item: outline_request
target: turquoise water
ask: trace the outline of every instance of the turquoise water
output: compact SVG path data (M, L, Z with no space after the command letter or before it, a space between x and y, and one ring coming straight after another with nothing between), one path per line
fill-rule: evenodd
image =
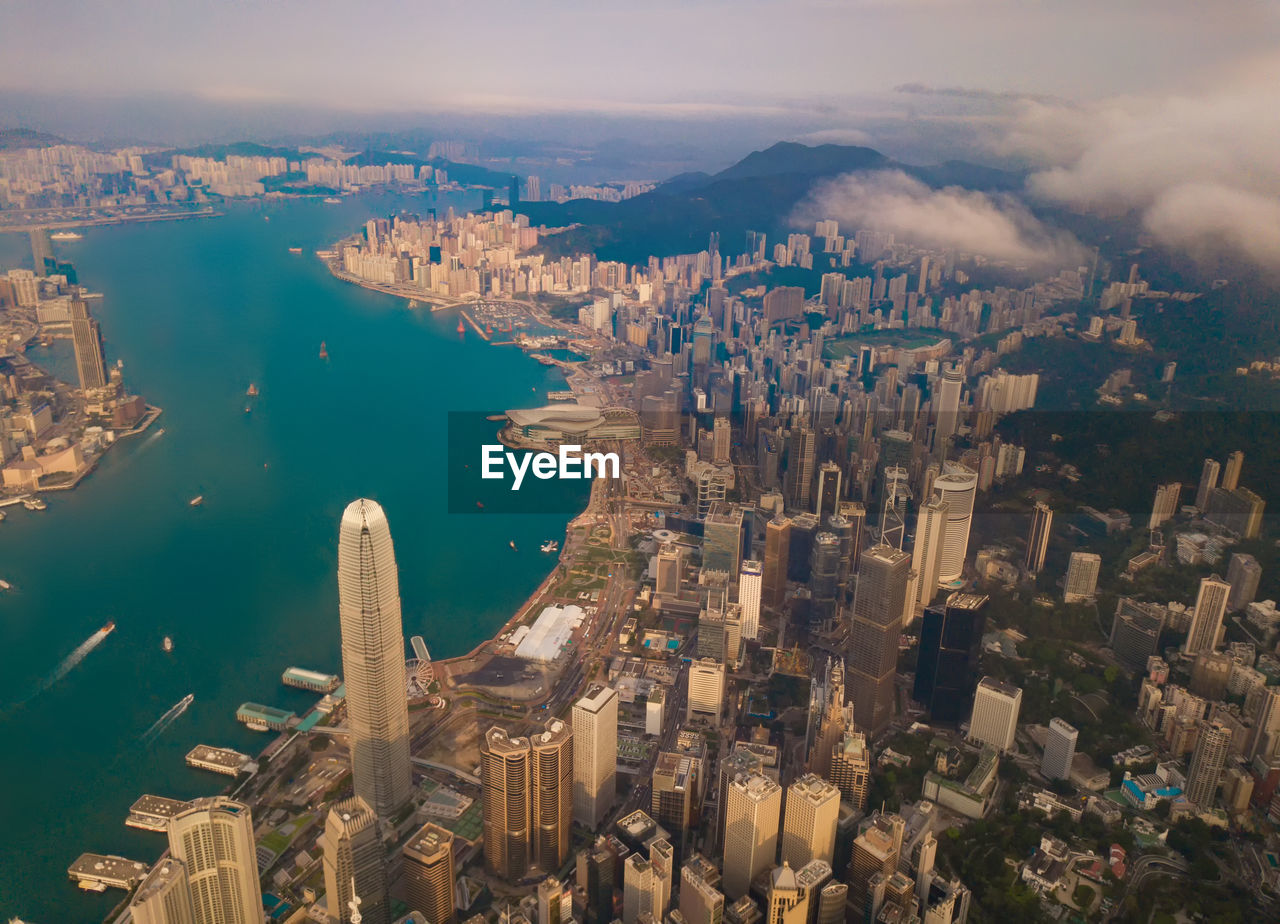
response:
M515 351L456 334L457 315L408 311L403 301L336 281L312 254L377 214L432 205L428 200L369 195L329 206L314 200L234 207L217 219L88 229L83 241L54 245L60 258L73 261L84 285L107 296L92 309L102 322L107 360L124 359L126 382L166 412L152 430L117 447L75 492L49 494L46 513L10 507L0 529L0 575L16 588L0 595L0 829L6 833L0 871L0 921L16 914L36 924L96 922L124 893L82 894L66 879L65 868L84 849L153 861L164 837L123 827L128 806L143 792L188 798L221 790L226 778L188 769L182 755L199 741L256 753L269 740L236 724L233 710L246 700L300 710L314 697L279 684L288 665L340 671L335 568L338 520L347 502L372 496L387 510L398 558L406 635L422 634L435 657L457 656L491 634L542 580L550 563L537 547L546 537L562 538L567 515L448 515L443 461L446 411L528 406L564 384L560 375ZM54 683L59 664L110 618L118 629ZM31 265L26 235L0 235L0 268ZM195 704L151 743L141 740L150 725L189 692ZM31 355L70 376L68 346ZM172 634L177 650L166 656L159 644ZM245 398L250 381L262 394ZM317 358L323 340L331 359Z

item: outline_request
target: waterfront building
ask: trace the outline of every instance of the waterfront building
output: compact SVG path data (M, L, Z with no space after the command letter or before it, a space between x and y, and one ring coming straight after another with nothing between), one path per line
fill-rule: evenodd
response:
M1078 731L1063 719L1056 717L1050 720L1047 740L1041 764L1041 772L1050 779L1069 779L1072 761L1075 753Z
M1022 695L1022 689L991 677L983 677L977 686L968 736L971 740L992 746L1002 753L1010 751L1013 747Z
M617 726L618 697L615 690L602 684L592 686L583 697L574 704L571 717L573 733L574 763L573 794L574 820L595 831L613 804L616 791Z
M397 569L388 521L380 505L370 499L352 501L342 516L338 554L338 581L344 682L355 794L363 799L379 817L388 817L408 800L411 793L408 708L405 669L405 653Z
M1191 804L1202 810L1212 808L1221 776L1230 752L1232 729L1222 722L1215 721L1202 724L1190 764L1188 769L1185 796Z
M1205 651L1211 651L1219 645L1225 632L1223 621L1226 612L1231 586L1215 574L1201 580L1188 634L1181 651L1188 656L1193 656Z
M454 887L456 872L453 850L453 835L445 829L429 821L414 834L401 850L406 902L411 909L423 915L429 924L453 924L455 917Z
M781 858L783 862L798 870L815 858L830 863L833 859L841 793L835 786L813 774L806 774L787 787L782 831Z
M531 754L530 774L531 844L530 861L546 872L558 870L569 857L573 811L573 792L574 744L572 728L566 723L555 718L547 723L544 731L531 735L529 739Z
M777 851L782 790L777 782L761 774L741 775L729 782L725 810L723 889L727 897L735 900L747 894L752 880L759 874L772 866Z
M739 576L738 597L741 619L741 633L743 641L757 639L759 631L760 611L762 595L762 565L760 561L752 560L743 560Z
M78 297L72 299L69 308L73 345L78 376L81 389L103 388L107 382L99 325L90 315L86 303Z
M948 596L945 604L929 607L924 612L913 692L913 698L925 706L932 720L957 724L970 713L978 677L979 662L988 598L983 595L956 592Z
M887 727L892 717L895 679L902 616L908 590L911 555L882 543L864 553L850 624L848 668L846 678L854 705L854 717L857 725L873 737Z
M1042 502L1037 502L1032 511L1031 524L1027 542L1027 548L1024 563L1027 571L1037 575L1043 568L1048 546L1053 516L1052 510Z
M1101 557L1095 553L1073 552L1070 557L1064 584L1064 602L1071 603L1087 602L1095 596L1097 581L1101 564Z
M377 817L364 799L356 796L336 803L330 808L318 845L322 853L324 880L331 924L348 924L352 919L349 905L354 895L360 898L360 913L366 924L390 924L390 915L386 855L379 838Z
M262 919L262 902L252 816L248 805L220 796L194 800L190 808L174 816L168 825L169 854L185 866L192 901L193 924L259 924Z

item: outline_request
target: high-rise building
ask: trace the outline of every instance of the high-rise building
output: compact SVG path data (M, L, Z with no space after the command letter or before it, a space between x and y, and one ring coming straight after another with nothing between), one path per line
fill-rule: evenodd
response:
M848 887L844 882L832 881L823 886L820 893L818 912L816 924L842 924L845 919L846 906L848 898Z
M1087 602L1095 596L1101 561L1100 556L1094 553L1073 552L1070 557L1067 571L1064 582L1064 602L1071 603Z
M1134 670L1142 670L1149 657L1156 652L1160 634L1164 628L1167 614L1165 608L1157 604L1144 603L1128 597L1119 597L1108 643L1118 659L1126 666Z
M806 924L808 915L808 905L806 893L798 884L795 870L784 860L782 865L772 870L767 897L766 924Z
M1205 516L1205 520L1244 539L1253 539L1258 537L1261 529L1265 503L1259 495L1245 487L1238 487L1232 490L1221 488L1211 491Z
M1175 516L1178 510L1181 488L1181 483L1175 482L1158 486L1153 503L1153 508L1149 521L1149 528L1156 529Z
M787 499L789 506L799 510L805 510L809 508L815 466L816 436L813 431L803 426L794 426L791 431L791 435L786 477Z
M925 706L931 720L957 724L970 714L977 682L982 639L985 628L985 611L988 601L987 596L957 592L949 595L945 604L926 608L922 623L913 698Z
M917 576L914 586L914 598L911 602L912 608L927 606L937 594L949 508L948 501L935 498L922 506L917 519L915 539L912 555L912 569Z
M453 835L445 829L429 821L414 834L401 850L405 888L405 899L410 908L424 916L429 924L453 924L455 917L454 887L456 872L453 850Z
M1206 509L1210 494L1218 485L1220 466L1216 460L1210 459L1205 459L1203 464L1201 477L1198 485L1195 503L1196 507L1202 512Z
M655 594L675 598L679 593L683 576L684 552L682 547L674 543L664 543L658 552L656 565L657 569L655 580Z
M713 461L719 463L726 463L730 461L731 434L731 425L729 419L725 417L715 417L713 424Z
M338 555L338 582L343 665L354 790L380 817L387 817L407 801L412 787L409 747L409 728L404 645L397 568L388 522L382 508L372 500L362 499L350 503L341 520Z
M853 724L851 707L846 703L843 659L834 656L829 662L823 701L819 704L820 714L816 730L812 735L807 763L809 771L824 779L831 779L831 761L835 746L840 742L846 729Z
M945 445L944 441L954 436L957 431L959 423L959 410L964 379L963 372L954 368L946 371L941 377L934 407L936 416L935 447L940 452Z
M818 483L815 495L815 502L814 513L819 517L820 521L825 521L827 517L837 512L842 486L842 473L839 465L831 461L820 464L818 471Z
M947 462L943 468L943 474L936 479L933 486L935 495L948 503L947 520L942 557L939 572L939 582L945 584L958 580L962 575L966 556L977 486L977 474L959 463Z
M715 503L704 520L703 570L723 572L731 576L736 575L740 566L743 532L743 509L735 505Z
M763 571L761 562L754 560L743 560L739 575L738 596L741 619L741 632L743 641L757 639L759 633L760 611L762 596Z
M616 792L617 725L618 699L615 689L596 683L574 704L571 717L573 736L573 805L574 819L592 831L596 830L613 804Z
M150 871L135 892L129 906L129 910L133 924L194 924L195 915L185 864L171 857L163 857Z
M836 615L839 595L840 551L839 539L834 533L823 531L815 536L810 555L810 622L814 625L821 625L833 619Z
M849 898L856 920L875 919L869 904L872 897L871 882L876 875L889 876L896 870L901 852L906 823L897 813L888 815L877 812L857 837L854 842L848 878Z
M569 857L573 809L574 737L569 724L553 718L546 725L544 731L533 734L528 738L531 752L530 776L531 788L531 861L545 872L557 871Z
M1230 585L1230 591L1228 599L1228 610L1234 612L1242 610L1254 601L1261 576L1261 568L1255 556L1244 553L1233 553L1228 566L1227 580Z
M830 783L812 774L806 774L787 787L782 833L781 860L795 869L800 869L811 860L820 859L830 864L833 858L837 824L839 813L840 791Z
M1062 719L1056 717L1050 720L1047 740L1041 764L1041 772L1050 779L1069 779L1079 731Z
M107 381L100 332L98 322L91 317L85 302L78 297L71 300L69 311L74 351L79 381L81 389L103 388Z
M852 694L855 722L874 738L891 722L902 615L907 594L911 557L908 553L883 544L867 551L862 557L861 570L851 618L847 682Z
M1242 451L1234 451L1228 455L1220 486L1223 491L1234 491L1239 485L1239 480L1242 469L1244 456Z
M727 897L735 900L747 894L752 879L773 865L777 849L782 790L778 783L759 773L738 777L730 782L726 793L724 847L724 869L723 889Z
M1027 542L1027 548L1024 565L1031 574L1038 574L1043 568L1048 546L1053 515L1052 510L1042 502L1038 502L1033 509L1030 529Z
M356 796L334 804L329 810L319 844L323 857L323 871L331 924L348 924L351 920L350 902L354 896L360 896L360 915L369 924L390 924L390 915L386 855L379 836L377 817L363 798Z
M195 800L187 809L170 818L168 834L170 856L185 867L192 902L193 924L259 924L263 917L253 820L247 805L219 796Z
M688 688L687 717L692 718L696 716L718 718L724 701L725 685L725 665L709 658L696 660L690 665L688 675Z
M702 760L696 755L674 751L663 751L658 754L653 770L651 784L651 807L654 819L675 836L679 843L683 843L685 836L697 823L702 774Z
M504 730L495 727L490 729L481 741L482 810L484 853L487 871L510 881L526 876L530 866L530 752L528 739L521 737L509 738Z
M1232 729L1221 722L1215 721L1202 724L1188 770L1185 794L1188 801L1201 810L1206 810L1212 807L1220 780L1230 749Z
M838 506L839 515L849 521L851 532L851 546L848 567L851 573L856 573L860 565L861 552L866 532L866 506L860 502L848 501L842 501Z
M983 677L976 688L973 711L968 736L973 741L990 745L1003 753L1013 749L1022 695L1022 689L991 677Z
M626 924L638 924L642 915L648 915L653 922L662 920L663 911L660 906L662 893L658 873L651 862L638 853L632 853L625 860L623 866L623 910L622 921Z
M842 799L860 812L866 809L870 783L870 751L864 733L847 729L833 752L831 763L831 782L839 789Z
M1225 632L1223 618L1226 612L1231 586L1215 574L1201 580L1200 586L1187 637L1183 646L1183 653L1190 656L1215 649L1220 643Z
M769 521L765 529L765 552L762 575L762 603L775 611L784 605L789 567L789 553L791 537L791 519L779 516Z
M577 861L577 885L585 894L585 916L588 924L607 924L614 920L614 887L617 880L618 859L605 837L597 838L596 843L580 852Z
M685 924L721 924L724 917L725 896L715 887L719 880L719 871L714 865L699 855L682 866L679 909L685 920ZM703 874L704 869L715 881L710 881Z
M536 888L537 918L537 924L570 924L572 917L563 915L562 911L566 892L562 883L556 876L552 875L545 878Z

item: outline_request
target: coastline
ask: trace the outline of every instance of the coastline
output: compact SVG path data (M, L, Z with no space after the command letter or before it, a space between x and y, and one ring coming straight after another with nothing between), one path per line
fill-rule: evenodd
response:
M0 233L20 233L35 230L54 230L136 223L142 223L200 218L218 217L224 214L210 207L195 211L168 212L139 215L106 216L95 218L74 219L70 218L35 222L30 221L11 225L0 225Z

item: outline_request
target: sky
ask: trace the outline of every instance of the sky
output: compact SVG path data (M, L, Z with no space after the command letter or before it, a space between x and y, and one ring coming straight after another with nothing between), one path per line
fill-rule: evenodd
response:
M0 0L0 127L31 126L79 140L161 141L284 140L338 130L419 129L494 145L507 139L596 148L595 166L619 179L659 179L687 169L717 170L776 140L865 144L914 164L960 158L1028 171L1026 188L1018 199L929 190L904 177L844 178L816 190L796 220L827 210L859 223L894 215L902 234L1000 254L1010 260L1060 259L1077 245L1038 223L1025 207L1041 203L1102 215L1133 214L1155 239L1193 255L1233 254L1267 268L1280 268L1280 4L1270 0L961 0L487 0Z

